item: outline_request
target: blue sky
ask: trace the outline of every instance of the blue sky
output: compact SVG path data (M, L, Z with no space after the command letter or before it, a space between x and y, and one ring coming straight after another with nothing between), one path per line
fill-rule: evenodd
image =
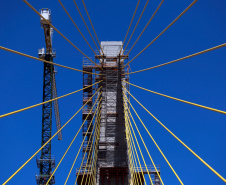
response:
M158 92L222 110L226 110L225 65L225 57L226 47L211 52L167 66L136 74L130 76L130 82ZM217 171L226 178L226 165L225 150L226 136L225 115L195 107L171 100L131 87L131 93L172 131ZM226 16L225 10L226 2L222 0L199 0L188 12L138 58L131 63L131 69L134 71L166 62L221 44L225 42L226 26L225 22ZM42 101L42 87L43 63L4 51L0 51L1 58L0 77L1 94L0 99L1 104L0 115L38 103ZM2 183L13 173L41 146L41 106L36 108L7 117L0 120L0 148L0 183ZM43 31L40 26L40 18L22 1L11 0L1 2L0 13L1 18L0 45L12 49L34 56L38 56L37 50L45 46ZM135 102L131 101L153 136L184 183L195 185L223 185L223 182L177 141L154 120ZM137 2L136 0L99 0L95 1L85 0L86 4L100 41L123 40ZM130 54L130 60L151 41L193 1L190 0L166 0L139 41ZM36 9L47 8L52 10L52 24L57 28L87 55L93 58L93 54L56 0L29 1ZM81 69L83 56L57 33L54 31L53 45L58 55L54 62ZM58 96L82 88L82 77L81 73L58 67L57 80ZM136 120L156 164L161 164L161 175L165 184L170 185L180 184L160 154L157 150L137 119ZM63 130L63 141L53 140L52 145L52 153L58 162L81 124L81 113ZM61 120L64 124L82 105L82 92L59 100ZM26 185L36 184L35 175L39 172L34 158L30 163L15 176L8 184L21 184ZM82 139L81 134L56 173L56 184L63 184ZM130 43L129 48L142 30L160 1L151 0ZM62 1L94 48L92 41L72 1ZM133 24L133 28L146 1L141 0L137 15ZM73 171L69 184L73 183L75 179L75 171ZM78 4L83 14L86 15L80 0ZM147 163L151 162L142 147ZM79 159L75 167L79 167L81 160ZM57 131L53 123L53 132Z

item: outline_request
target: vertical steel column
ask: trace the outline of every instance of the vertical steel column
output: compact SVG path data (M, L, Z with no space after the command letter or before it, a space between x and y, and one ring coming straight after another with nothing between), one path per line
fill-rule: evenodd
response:
M40 158L42 162L40 164L40 177L39 184L45 184L47 181L52 171L51 149L51 140L41 151L41 156ZM43 145L51 138L52 126L52 102L50 102L42 105L42 136L41 145ZM43 84L43 101L47 101L51 99L52 99L52 83L53 69L53 65L45 63L44 64ZM51 54L46 54L45 59L45 60L49 61L53 61L53 56L52 58Z

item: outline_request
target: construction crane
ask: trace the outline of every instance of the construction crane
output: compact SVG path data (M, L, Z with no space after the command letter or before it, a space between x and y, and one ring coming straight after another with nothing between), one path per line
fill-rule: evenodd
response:
M51 154L51 141L41 150L41 154L40 158L37 158L37 165L40 170L38 175L36 175L36 180L38 185L44 185L49 179L53 170L51 169L55 167L55 158ZM51 22L51 10L44 8L46 9L41 9L41 14L45 19L41 18L41 26L44 30L46 48L39 49L39 58L49 61L53 62L53 58L55 58L56 54L52 48L52 40L53 30L47 21ZM57 97L56 81L55 78L56 70L52 64L44 63L43 86L43 102ZM42 138L41 145L43 145L51 138L52 126L52 102L48 102L42 106ZM59 109L58 102L57 100L53 101L57 129L58 131L61 127ZM60 131L58 134L58 140L62 140L62 134ZM54 175L51 179L50 184L55 184L55 180Z

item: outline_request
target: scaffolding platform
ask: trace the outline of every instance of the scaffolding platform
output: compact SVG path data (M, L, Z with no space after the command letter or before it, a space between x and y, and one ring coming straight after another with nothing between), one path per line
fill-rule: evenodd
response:
M36 179L37 185L46 185L47 182L51 175L52 174L48 175L36 175ZM52 176L51 181L50 179L50 184L55 184L55 176ZM41 184L40 181L43 182L43 179L45 183Z
M42 164L46 163L51 164L51 168L55 168L55 157L54 156L50 156L52 157L48 159L41 159L39 155L36 159L37 167L40 168L41 164Z

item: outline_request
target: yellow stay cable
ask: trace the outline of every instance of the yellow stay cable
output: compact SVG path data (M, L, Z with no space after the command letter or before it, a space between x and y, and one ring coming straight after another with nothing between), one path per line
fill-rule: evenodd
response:
M133 156L135 163L135 169L137 173L136 174L136 179L137 181L136 181L138 185L140 184L138 183L143 184L141 178L141 174L140 176L139 171L136 158L135 155L134 146L132 145L133 146L132 149ZM130 139L132 136L131 130L130 129ZM138 180L139 178L139 183ZM129 121L130 123L130 120Z
M134 136L139 150L143 160L144 164L150 180L151 184L153 185L152 179L150 173L148 169L142 153L140 146L135 133L133 127L131 123L130 126L132 130ZM127 104L125 104L126 106L131 118L132 118L132 121L135 122L135 121L131 115L131 113L127 106ZM154 162L153 162L152 158L150 158L154 166L155 166ZM161 180L161 176L160 178L159 173L158 175ZM125 99L124 98L124 103L125 103ZM158 173L157 170L155 171ZM163 183L162 180L161 182ZM125 97L125 94L124 95Z
M128 52L127 55L129 55L129 54L140 38L150 23L158 11L162 4L163 4L164 0L162 0L158 6L153 14L144 28L134 43ZM125 59L122 59L124 60L120 63L123 63Z
M134 168L135 164L134 166L134 161L132 153L132 149L131 140L129 133L129 128L128 124L129 125L127 116L127 112L125 108L124 109L125 124L126 128L126 137L129 153L128 151L129 155L129 160L133 162L130 164L132 164L131 168L132 174L131 172L132 183L135 184L135 180L134 176L135 178L134 174L135 172Z
M149 0L147 0L142 12L141 13L141 14L136 24L130 37L125 48L123 54L125 52L126 48L127 48L130 41L138 25L140 21L147 6L149 2Z
M134 184L135 184L139 185L138 178L139 178L141 184L141 176L137 174L139 173L137 168L135 164L135 155L134 157L135 154L133 152L133 147L132 149L132 155L134 166L133 164L134 177L134 181L133 179Z
M83 157L80 167L78 174L80 174L81 168L83 164L83 162L85 158L87 151L88 147L93 144L94 138L96 136L98 125L97 126L98 120L99 119L96 119L95 122L93 129L92 129L90 137L88 142L87 145L85 152L83 156ZM90 151L89 151L85 167L82 178L81 184L83 184L84 177L86 172L87 164L89 163L90 159L90 155L92 150L90 148ZM92 136L94 128L95 126L94 136L93 138ZM97 118L99 117L100 113L98 110L98 114L96 118ZM76 184L77 180L77 177L76 180L74 184ZM87 173L88 175L89 173L89 169ZM92 138L92 142L91 139L91 137ZM78 175L77 176L78 178ZM86 179L87 181L87 178ZM86 182L85 183L86 185Z
M73 0L74 3L80 15L80 16L82 19L91 37L99 53L100 53L99 49L90 31L85 21L79 8L75 0Z
M95 145L96 145L95 153L94 158L95 156L94 160L95 158L94 163L95 161L94 166L93 179L94 182L95 180L94 184L96 184L95 176L94 176L96 173L96 171L97 167L96 169L97 163L97 159L98 149L98 145L100 138L100 127L101 119L101 115L100 113L99 120L99 126L97 138Z
M147 147L143 139L142 135L141 135L136 123L135 122L135 121L129 109L130 118L131 117L138 133L147 152L152 163L159 178L162 184L163 185L164 185L164 184L159 173L153 160L148 149L147 148ZM127 96L126 98L133 110L140 121L142 122L141 118L139 116L129 100L128 100ZM133 131L133 127L131 123L131 125ZM124 95L125 97L125 94Z
M100 127L101 115L100 113L99 119L99 123L98 121L99 126L98 133L95 145L96 145L94 156L94 163L95 161L94 166L93 179L93 183L96 184L96 181L94 176L96 173L97 158L98 150L98 144L100 136Z
M132 184L137 184L138 180L137 182L137 175L136 171L137 173L135 166L134 158L132 154L132 150L131 148L131 153L132 163L131 170L133 174L131 181L132 181Z
M146 185L147 185L146 182L143 171L143 169L140 162L139 156L137 152L136 146L132 135L132 131L131 133L131 137L133 145L132 146L134 147L135 153L136 156L139 164L139 167L138 166L137 164L137 169L139 173L139 169L140 166L141 175L138 173L140 180L141 184L143 184L141 180L141 177L140 177L142 174L145 184ZM131 125L131 122L130 123Z
M136 71L129 73L124 73L127 74L132 74L141 72L153 69L167 65L180 61L182 61L182 60L190 58L204 53L217 49L221 48L226 46L226 43L219 45L205 50L189 55L175 60L168 62L158 65L148 68L141 70Z
M126 128L126 133L127 131L126 135L128 136L126 136L128 148L128 152L129 162L129 168L131 175L131 179L133 182L134 175L133 166L134 168L133 159L132 161L131 147L131 143L129 142L128 129L129 128ZM129 126L125 126L127 127Z
M131 151L132 163L133 164L132 167L133 174L133 178L132 182L135 184L139 184L138 181L138 173L135 165L135 161L132 149L132 145L130 143L131 147Z
M30 8L44 20L46 20L44 21L48 24L56 31L66 40L75 48L90 61L95 65L98 66L102 71L103 69L91 59L85 54L76 46L68 39L57 29L47 20L30 4L25 0L23 0Z
M100 47L103 55L104 55L104 52L103 51L100 43L95 30L90 17L87 9L85 4L84 0L82 0L82 2L86 12L91 25L95 35Z
M131 170L132 178L131 176L132 180L132 184L135 184L137 182L136 179L136 172L134 160L132 151L131 140L129 133L129 124L128 122L126 110L124 109L125 118L126 132L127 139L127 143L129 150L129 159L131 162Z
M99 75L103 75L101 74L93 73L77 69L70 67L55 63L48 61L35 57L19 52L5 47L0 46L0 49L13 53L23 56L33 59L46 63L50 64L64 68L76 71L85 73Z
M102 87L102 85L93 95L93 96L89 98L89 99L75 114L60 128L46 143L31 156L19 169L18 167L18 170L11 175L2 185L4 185L8 183L20 170L38 154L42 149L43 148L59 133L76 115L81 111L79 110L83 110L82 109L95 95Z
M176 139L186 148L195 156L206 166L214 173L222 180L226 183L226 179L224 178L209 165L199 156L191 149L182 141L173 133L161 122L150 112L133 96L131 95L135 101L145 109L159 124L164 128Z
M150 175L145 161L140 147L136 136L134 131L132 129L133 133L133 137L132 134L131 136L133 141L133 145L135 146L133 138L134 135L134 137L135 139L140 153L145 166L147 172L151 183L153 185L153 183ZM124 98L123 96L124 104L124 108L126 104L127 111L128 109L128 108ZM140 167L143 174L143 170L141 164ZM137 151L136 154L138 157ZM144 173L143 176L144 178ZM131 128L131 125L130 126ZM140 165L140 162L139 163ZM146 184L146 181L145 182Z
M131 137L131 132L129 124L130 119L128 115L128 111L124 111L127 113L125 113L125 117L127 121L128 137L130 141L131 153L133 164L133 172L135 173L134 178L134 183L135 183L139 184L138 179L138 171L135 164L138 164L136 163L135 162L135 155L133 149ZM142 184L141 181L140 177L139 179L141 184Z
M88 148L90 144L91 146L94 140L94 136L93 138L92 136L93 132L93 129L87 145L85 152L83 156L82 162L81 163L80 168L78 173L79 174L80 174L82 166L83 166L83 163L87 152L87 148ZM84 177L86 172L87 164L89 163L91 150L90 150L88 154L88 155L84 171L83 170L83 174L81 184L83 184ZM93 134L96 134L97 128L96 124L97 122L96 120L95 122L95 126L94 124L95 129L95 133ZM78 174L77 176L76 180L74 184L76 184L77 180L79 175ZM88 169L87 174L89 174L89 170ZM91 139L91 137L92 138L92 142ZM86 178L87 180L87 177ZM86 182L85 183L86 185Z
M98 107L97 117L95 119L94 127L95 126L98 124L98 120L100 113L100 111L99 111L101 107L99 102L99 109ZM78 174L80 174L81 168L83 164L84 158L85 160L85 154L82 159L82 161L79 169ZM92 130L91 132L92 132L87 144L88 147L89 144L91 139L91 135L92 137L94 126ZM96 133L97 127L95 127L95 133ZM87 151L87 146L85 152L86 154ZM94 139L93 137L91 144L92 143ZM88 162L89 160L89 156L87 160ZM76 180L75 183L76 185ZM89 153L90 155L90 152Z
M173 172L177 178L181 185L183 185L183 183L176 172L175 171L171 165L168 160L165 156L164 154L154 139L144 124L142 120L138 117L142 124L145 129L156 146L163 157ZM125 90L131 95L132 96L129 91ZM131 102L129 102L131 106L132 108ZM135 111L134 107L133 110Z
M78 134L83 126L89 115L92 111L94 107L96 104L96 103L100 96L100 93L96 101L91 109L85 119L80 127L79 131L78 131L72 140L70 144L64 154L56 167L48 180L46 184L47 185L48 185L50 181L60 165L67 153L74 142ZM88 133L88 129L86 133L86 134Z
M153 91L149 90L144 88L130 83L123 80L123 82L125 82L131 85L146 91L159 95L165 97L175 100L185 103L196 106L202 108L213 111L224 114L226 114L226 111L219 110L214 108L209 107L194 103L180 99L170 96L163 94Z
M138 166L134 165L134 168L135 178L134 182L139 185L139 183L142 184L141 175L139 175L139 171ZM135 155L132 147L132 153L134 155L132 155L135 162ZM139 181L138 183L138 179L139 177ZM130 135L132 134L131 132Z
M134 174L132 170L133 166L132 158L131 153L131 146L130 139L128 135L128 121L126 117L125 115L125 128L126 135L127 149L128 156L129 162L129 168L131 175L131 179L129 180L133 180L133 176ZM124 108L124 116L125 114L126 116L125 110Z
M157 8L149 20L145 27L142 31L140 35L139 35L137 39L134 43L133 45L128 52L127 55L129 55L129 54L140 38L150 23L158 11L162 4L163 4L164 0L161 0L161 1Z
M153 40L141 51L131 60L125 65L124 65L123 69L124 68L128 65L134 60L143 52L153 43L167 30L182 16L195 4L198 0L194 0L179 16L164 29L157 37Z
M92 169L90 165L90 167L88 171L88 173L90 173L91 174L88 182L88 185L93 184L94 184L94 173L95 175L94 170L95 168L94 167L95 163L94 165L95 159L94 151L97 151L96 150L98 146L97 147L96 142L94 142L94 149L93 153L92 154L92 159L90 160L92 160L91 164L92 164ZM98 134L99 136L100 125L99 118L98 121L98 127L95 137L95 141L96 141ZM87 179L86 178L85 185L87 183ZM92 179L90 178L93 177Z
M61 5L64 10L72 22L79 32L85 41L88 45L95 55L97 54L95 52L87 40L78 27L68 12L61 1L62 0L58 0L58 1Z
M91 46L87 40L78 27L68 12L61 1L62 0L58 0L64 10L68 16L71 20L72 22L79 32L90 48L97 57L96 53ZM99 57L98 58L100 61Z
M99 125L99 119L98 117L97 126L98 127L95 133L95 140L93 145L94 145L93 149L94 149L92 152L90 162L91 160L91 165L92 166L88 167L88 171L87 174L91 173L90 174L88 184L87 181L87 177L85 183L85 184L87 183L88 185L92 183L94 184L94 177L93 179L94 175L94 164L95 156L94 152L95 152L97 148L96 149L97 145L94 143L96 143L97 135L98 135ZM89 161L88 159L87 161Z
M24 111L38 106L54 101L65 97L73 94L88 88L97 84L101 82L101 81L97 82L96 83L86 87L73 92L67 94L56 98L54 98L50 100L40 103L24 108L11 112L1 115L0 114L0 118L2 118L8 116Z
M100 125L101 119L101 115L100 113L98 124L99 126L98 131L97 138L95 142L96 142L95 145L96 146L94 154L94 162L93 160L94 165L93 178L93 183L96 184L95 176L96 172L97 158L98 150L98 146L100 135Z
M75 163L77 159L83 144L85 139L85 137L84 137L81 145L80 146L80 147L74 160L71 168L65 181L64 185L66 185L71 173ZM98 110L100 102L99 102L98 106L95 111L94 115L95 115L97 110ZM94 117L93 117L89 126L90 128L90 126L93 121ZM102 93L101 91L100 95ZM87 133L86 134L87 136Z
M134 142L131 143L132 149L132 151L135 162L136 167L135 168L137 171L136 175L138 176L137 178L137 184L139 184L140 181L140 184L143 184L141 180L141 175L139 175L139 173L136 157L134 149L135 151L136 149L134 144L133 146ZM128 125L131 124L130 118L128 114L128 111L126 111L126 116L128 121ZM130 127L128 127L129 129L130 140L132 141L133 137L132 139L132 133ZM125 103L124 105L124 109L127 110L125 106ZM139 177L139 181L138 183L138 178ZM138 154L137 157L139 157Z
M131 20L130 23L130 24L127 31L126 35L124 39L123 44L120 50L119 54L121 54L121 51L125 43L127 37L132 24L134 18L138 8L140 1L141 0L138 0L136 7Z

